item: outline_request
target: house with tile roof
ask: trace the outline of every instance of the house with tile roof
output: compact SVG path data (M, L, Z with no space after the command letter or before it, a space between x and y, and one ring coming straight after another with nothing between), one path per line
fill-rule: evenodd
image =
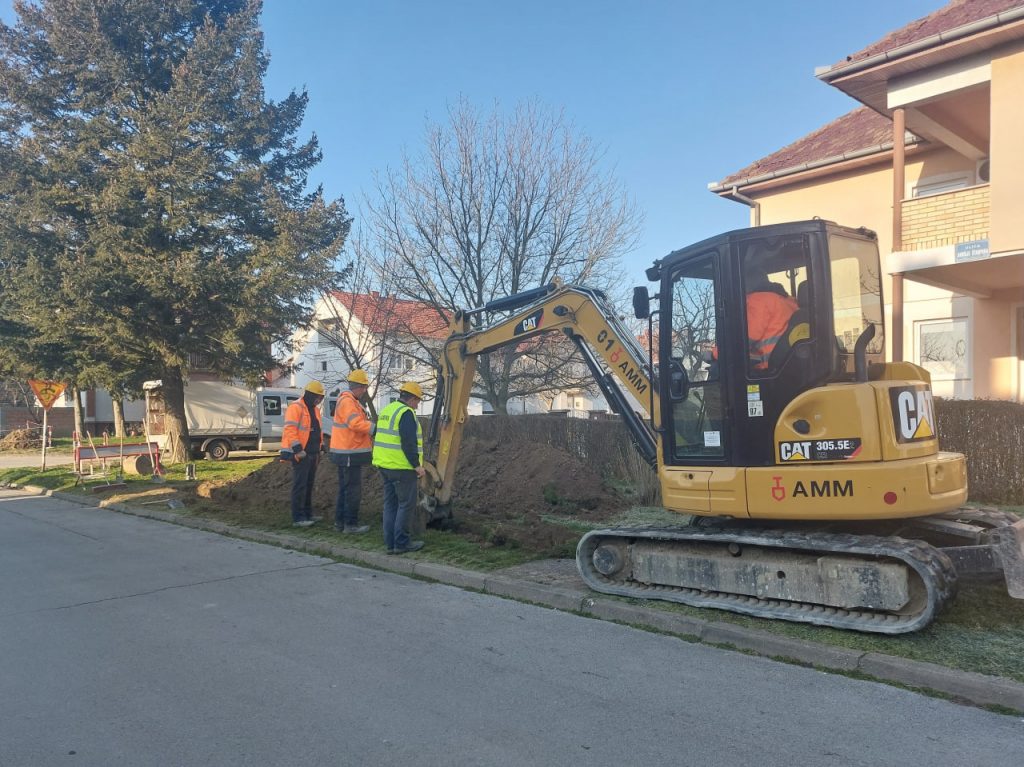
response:
M1024 400L1024 128L1024 0L956 0L814 74L860 103L855 109L797 141L709 185L712 193L751 207L752 226L819 217L851 226L864 226L877 232L882 261L887 344L892 359L913 361L929 370L937 396Z
M293 340L297 353L290 361L291 372L274 379L273 385L303 387L310 380L320 380L327 390L329 407L343 388L349 372L355 368L364 368L372 380L370 394L378 411L397 397L397 389L404 381L413 380L420 384L428 395L417 411L422 415L431 414L436 377L432 362L449 333L449 318L441 314L431 305L371 291L363 293L335 291L316 302L312 327L299 332ZM607 412L607 404L599 393L573 389L516 399L508 405L510 414L557 412L585 416L594 411ZM489 411L489 406L477 399L470 399L469 415L478 415Z

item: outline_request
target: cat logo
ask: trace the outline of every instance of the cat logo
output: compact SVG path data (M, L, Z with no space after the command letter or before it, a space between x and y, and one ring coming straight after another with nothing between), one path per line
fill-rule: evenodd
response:
M796 442L780 442L779 447L780 459L785 462L810 460L811 456L811 441L798 441Z
M929 387L922 385L890 388L890 397L897 442L902 443L922 441L936 438L933 398Z
M540 328L544 311L542 308L532 313L516 324L513 335L517 336L529 332L534 331Z

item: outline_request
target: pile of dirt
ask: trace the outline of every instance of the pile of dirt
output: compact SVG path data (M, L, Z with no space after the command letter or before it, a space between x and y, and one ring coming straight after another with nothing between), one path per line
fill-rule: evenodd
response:
M463 444L455 481L454 507L455 525L453 533L487 546L517 546L543 553L566 550L577 542L580 532L550 519L576 520L599 524L618 515L626 504L591 468L567 453L545 444L528 444L467 439ZM200 483L196 494L208 498L225 511L244 509L279 510L282 515L288 514L291 467L275 460L242 480L228 484ZM337 492L337 471L325 456L315 480L313 504L315 511L331 521ZM365 468L361 515L362 521L379 523L383 505L383 485L376 469Z
M18 429L10 432L0 440L0 451L19 451L37 449L41 449L41 438L38 433L27 429Z

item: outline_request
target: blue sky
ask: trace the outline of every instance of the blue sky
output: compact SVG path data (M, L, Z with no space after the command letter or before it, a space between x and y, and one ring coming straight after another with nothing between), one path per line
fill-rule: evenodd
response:
M467 0L265 0L263 22L272 62L266 87L271 98L281 98L292 88L306 87L311 97L304 128L319 134L325 159L313 176L331 197L343 196L351 213L358 215L363 194L372 192L374 172L400 165L403 149L415 153L421 145L425 119L444 120L448 105L463 97L483 108L534 99L553 109L563 109L570 120L604 149L605 159L646 217L639 245L625 260L628 276L639 283L649 262L689 243L721 231L748 225L747 208L711 195L706 186L793 141L858 105L813 76L814 67L833 63L942 6L944 0L861 0L841 2L802 0L675 0L519 0L501 3ZM0 18L9 23L14 17L11 0L0 0Z

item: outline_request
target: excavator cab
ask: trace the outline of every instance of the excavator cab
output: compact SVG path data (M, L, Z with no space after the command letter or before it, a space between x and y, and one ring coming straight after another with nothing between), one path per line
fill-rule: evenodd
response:
M660 282L658 358L669 363L659 367L661 408L666 424L662 459L665 465L767 466L775 463L774 428L785 408L803 392L831 383L855 380L858 362L865 371L884 362L883 304L877 244L873 233L817 220L729 232L674 252L656 264L647 274Z

